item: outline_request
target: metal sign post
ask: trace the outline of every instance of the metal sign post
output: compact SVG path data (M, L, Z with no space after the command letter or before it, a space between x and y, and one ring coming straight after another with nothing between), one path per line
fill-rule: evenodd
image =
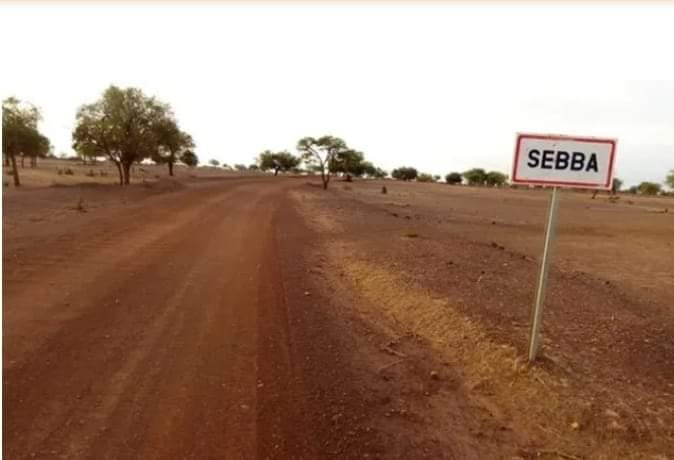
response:
M539 346L539 332L541 327L544 301L551 254L555 230L555 224L558 201L558 187L568 187L599 190L611 190L617 140L614 139L546 134L533 134L517 133L511 180L513 184L531 185L538 186L545 185L553 187L549 206L543 253L541 262L534 303L531 315L531 327L528 357L530 362L535 361Z
M528 358L530 363L535 361L539 346L539 332L542 321L542 317L549 265L550 255L555 232L555 226L558 203L558 187L553 187L549 206L542 258L540 268L535 299L532 311L532 315L530 339Z

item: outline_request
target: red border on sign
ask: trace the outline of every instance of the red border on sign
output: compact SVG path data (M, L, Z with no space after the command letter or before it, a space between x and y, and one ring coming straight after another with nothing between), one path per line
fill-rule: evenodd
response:
M613 139L560 135L549 135L535 134L517 133L515 151L511 182L517 184L533 184L550 185L566 187L610 188L613 175L613 173L616 145L617 141ZM520 146L522 138L554 140L567 140L583 142L603 143L611 145L608 173L605 184L586 183L584 182L558 181L534 180L517 180L517 168L520 152Z

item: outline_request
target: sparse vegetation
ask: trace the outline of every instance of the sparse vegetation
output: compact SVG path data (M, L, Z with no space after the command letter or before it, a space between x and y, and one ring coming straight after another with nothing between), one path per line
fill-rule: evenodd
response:
M468 185L484 185L486 178L486 171L481 168L474 168L467 171L462 174Z
M332 136L323 136L319 138L307 137L298 140L297 148L300 153L302 158L309 167L313 167L316 171L320 173L323 186L323 189L327 189L336 163L339 161L340 156L350 155L353 151L349 149L345 141L340 138Z
M181 140L176 144L184 147L187 138L178 131L169 105L147 96L139 88L120 88L113 85L106 89L99 101L81 106L77 113L75 129L73 133L73 147L82 157L106 157L114 163L118 169L120 185L130 184L131 166L147 158L169 162L170 172L178 150L170 153L176 147L171 136L175 135Z
M4 100L2 104L2 150L7 162L11 163L13 177L15 186L21 186L16 161L17 156L21 155L22 167L26 155L31 158L31 164L35 167L38 156L46 156L50 150L50 141L38 131L37 124L41 117L39 110L34 106L12 97Z
M486 174L485 178L485 182L487 186L497 187L504 186L507 180L507 175L496 171L491 171Z
M416 179L418 175L418 171L412 167L400 167L392 171L391 176L395 179L399 180L408 181Z
M301 159L293 155L287 151L273 152L269 150L266 150L258 155L257 165L261 171L266 171L273 170L275 177L280 172L285 172L290 171L301 163Z
M451 172L445 176L445 180L447 184L454 185L459 184L461 183L463 179L461 174L457 172Z
M419 173L416 179L418 183L419 182L423 182L427 183L434 182L434 178L431 174L423 173Z
M181 162L189 167L196 167L198 164L198 158L196 154L191 150L188 149L183 152L180 158Z
M657 183L651 182L643 182L639 184L637 189L639 194L646 195L657 195L661 190L661 185Z
M169 173L169 176L173 176L174 164L187 152L191 152L195 145L191 135L180 130L177 122L168 105L164 110L165 112L154 128L154 134L156 137L156 148L152 155L152 160L159 164L167 164Z

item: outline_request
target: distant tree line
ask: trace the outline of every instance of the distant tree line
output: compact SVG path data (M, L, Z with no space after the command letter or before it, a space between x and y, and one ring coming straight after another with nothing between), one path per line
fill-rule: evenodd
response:
M340 176L346 181L351 181L353 177L362 177L383 178L387 176L387 172L375 166L370 162L365 160L363 152L350 148L344 140L338 137L326 135L321 137L305 137L299 140L297 144L298 155L296 156L287 151L273 152L267 149L258 155L256 166L263 171L273 171L275 176L280 172L301 172L299 166L304 161L308 171L320 175L324 190L328 188L331 178L336 175Z
M84 161L104 157L117 166L120 185L130 184L131 165L147 160L167 165L169 175L174 175L174 165L179 162L192 167L199 165L199 160L194 151L195 143L191 135L181 129L170 105L145 94L138 88L122 88L112 85L105 90L100 98L92 103L82 105L77 112L75 128L72 134L72 147ZM388 173L365 159L364 153L350 147L339 137L327 135L319 137L303 137L296 144L298 156L284 150L276 152L264 150L252 165L236 164L232 167L223 163L222 168L240 171L273 171L274 175L287 172L300 172L300 163L305 163L308 172L319 174L324 189L328 188L331 178L336 175L349 182L355 177L386 178ZM12 97L4 100L2 104L3 125L2 148L6 167L11 166L15 186L21 185L16 160L21 159L22 168L27 157L32 167L36 166L38 158L54 157L49 139L37 130L41 115L35 106ZM508 176L498 171L486 171L481 168L474 168L462 173L450 172L444 176L445 182L452 185L465 183L474 186L500 187L507 183ZM414 167L404 166L391 170L391 178L402 181L439 182L442 176L417 171ZM643 182L630 188L627 192L648 195L664 194L660 183ZM665 177L665 183L674 191L674 169ZM619 193L623 182L615 177L612 192ZM222 166L216 158L207 162L214 167Z

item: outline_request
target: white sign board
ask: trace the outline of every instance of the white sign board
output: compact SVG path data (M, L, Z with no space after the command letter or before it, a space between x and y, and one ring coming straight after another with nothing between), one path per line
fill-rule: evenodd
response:
M568 187L602 189L610 189L612 185L616 143L616 139L606 139L553 135L525 134L518 134L517 139L511 180L513 184L545 185L559 187Z

